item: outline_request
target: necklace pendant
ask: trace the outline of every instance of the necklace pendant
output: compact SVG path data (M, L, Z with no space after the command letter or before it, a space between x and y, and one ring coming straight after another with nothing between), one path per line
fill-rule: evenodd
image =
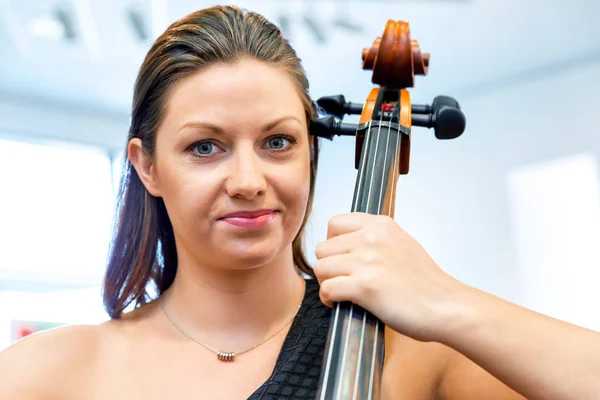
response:
M231 352L226 352L218 351L217 354L218 359L222 361L225 361L230 362L235 360L235 353Z

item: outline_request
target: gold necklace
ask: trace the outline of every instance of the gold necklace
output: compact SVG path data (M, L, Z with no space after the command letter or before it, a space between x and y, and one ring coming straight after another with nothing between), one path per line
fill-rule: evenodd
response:
M235 360L236 356L243 354L252 350L265 343L274 337L279 333L293 321L299 311L303 301L304 295L303 295L299 305L298 306L296 311L290 320L283 326L278 330L259 343L245 350L236 353L234 352L224 352L220 350L216 350L209 347L195 339L190 336L179 327L171 318L165 309L164 302L164 296L162 296L161 303L161 308L163 312L172 325L181 333L188 338L193 341L202 346L208 350L216 354L218 359L222 361L227 361L231 362Z

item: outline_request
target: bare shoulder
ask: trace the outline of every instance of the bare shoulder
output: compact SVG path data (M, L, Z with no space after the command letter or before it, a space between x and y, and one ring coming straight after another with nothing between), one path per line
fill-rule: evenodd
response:
M97 354L98 343L101 327L96 325L74 325L49 330L28 336L0 352L0 398L21 399L68 399L74 382L84 383L86 379L85 375L90 369Z
M74 325L53 329L28 336L0 352L0 399L23 400L59 400L112 398L103 391L114 383L113 379L116 371L124 377L127 373L123 360L131 347L132 340L136 340L146 332L153 332L152 317L155 306L149 304L119 317L97 325Z
M385 341L385 364L382 379L382 399L408 398L413 399L439 399L442 380L452 359L454 351L445 345L435 342L421 342L386 328Z

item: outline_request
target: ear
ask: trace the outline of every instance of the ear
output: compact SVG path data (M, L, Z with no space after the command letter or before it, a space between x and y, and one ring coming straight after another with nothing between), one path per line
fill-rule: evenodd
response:
M161 197L158 184L158 180L155 169L154 162L143 150L141 138L132 138L128 144L127 151L129 159L146 189L153 197Z

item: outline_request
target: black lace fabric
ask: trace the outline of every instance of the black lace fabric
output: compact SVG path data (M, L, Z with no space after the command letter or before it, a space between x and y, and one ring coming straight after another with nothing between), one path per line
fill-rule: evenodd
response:
M331 317L331 309L323 305L319 298L319 286L317 280L307 279L304 299L299 311L294 320L283 345L270 378L247 399L250 400L278 400L289 399L300 400L316 398L324 350Z

